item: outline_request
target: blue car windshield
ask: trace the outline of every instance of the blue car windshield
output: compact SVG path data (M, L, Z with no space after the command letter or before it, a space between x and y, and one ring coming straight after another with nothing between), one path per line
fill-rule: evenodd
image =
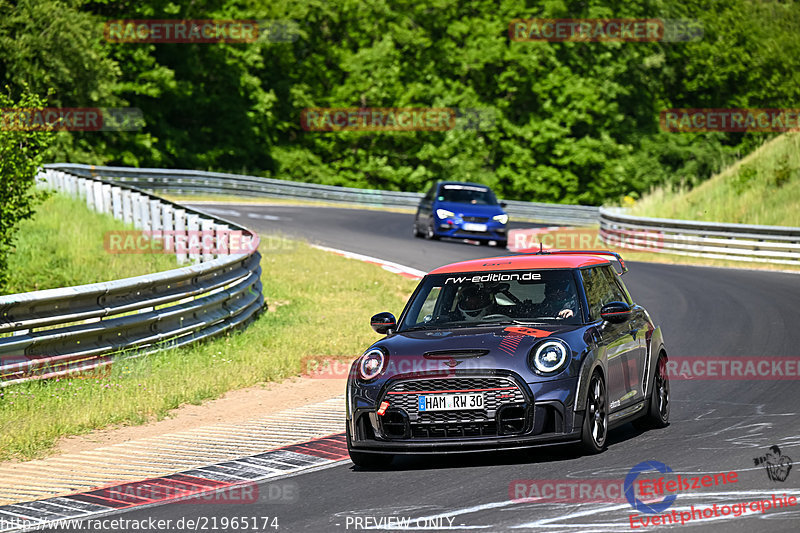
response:
M472 204L475 205L497 205L497 201L494 195L490 189L467 185L443 185L439 192L438 201Z
M551 269L547 270L531 270L461 273L432 275L425 278L408 307L399 328L400 332L411 329L428 329L488 326L494 324L525 324L529 323L577 325L581 323L580 304L572 271L567 269Z

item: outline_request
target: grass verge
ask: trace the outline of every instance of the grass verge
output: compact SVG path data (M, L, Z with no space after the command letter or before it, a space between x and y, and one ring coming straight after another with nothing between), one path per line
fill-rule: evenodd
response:
M85 202L65 196L55 194L39 206L33 218L21 222L14 252L9 257L9 283L0 290L0 294L10 294L107 281L172 269L178 266L174 256L153 254L108 254L104 248L104 236L106 232L133 229L108 215L93 212L87 208Z
M749 155L693 189L684 187L670 188L656 188L632 206L631 214L639 216L752 224L800 227L800 133L788 133L773 139Z
M43 456L60 438L114 425L134 425L163 418L182 404L196 404L219 397L228 391L299 374L307 360L352 359L378 338L368 325L369 318L378 311L389 310L398 314L417 283L370 265L318 250L299 242L292 248L265 254L261 261L264 292L270 308L244 332L232 334L187 348L174 349L137 359L124 360L114 364L107 378L59 380L26 383L0 390L0 460L24 460Z

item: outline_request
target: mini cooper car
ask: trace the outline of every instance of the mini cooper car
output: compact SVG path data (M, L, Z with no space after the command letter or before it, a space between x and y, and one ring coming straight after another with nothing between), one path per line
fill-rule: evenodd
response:
M395 454L446 453L517 448L575 442L590 454L603 451L609 430L628 421L640 427L663 427L668 424L670 409L669 383L666 370L667 354L661 333L644 308L635 303L619 276L628 271L621 257L614 252L570 250L472 260L440 267L423 278L397 321L390 312L379 313L370 320L375 331L385 336L354 361L348 378L346 400L346 437L351 460L359 467L387 466ZM609 258L619 261L619 273Z
M414 236L435 239L442 237L476 240L486 242L493 241L499 246L506 247L508 215L504 211L505 203L498 201L489 187L473 182L436 182L427 192L420 202L414 219L413 230Z

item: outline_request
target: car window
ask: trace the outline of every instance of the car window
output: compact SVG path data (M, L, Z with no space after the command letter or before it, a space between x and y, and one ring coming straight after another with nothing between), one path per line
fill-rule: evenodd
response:
M618 293L618 288L608 278L601 267L596 267L582 270L581 273L588 303L591 319L596 320L600 318L600 311L603 305L613 301L620 301ZM623 297L621 301L626 301Z
M425 316L432 316L434 312L437 300L439 299L439 295L441 291L441 286L433 286L427 296L423 299L418 311L414 320L416 324L425 323Z
M400 330L420 326L465 327L493 323L534 322L580 324L580 308L572 270L558 270L485 272L449 274L426 277L412 300L402 321ZM572 310L571 314L564 316L558 315L566 309Z
M437 186L435 183L434 185L429 188L424 197L425 202L426 201L432 201L434 197Z
M618 301L622 302L631 303L627 292L623 289L619 279L619 277L611 266L600 268L611 288L614 295L614 301Z
M487 188L465 185L451 184L453 185L444 185L440 188L439 193L438 200L446 202L463 203L477 205L497 205L497 201L491 190Z

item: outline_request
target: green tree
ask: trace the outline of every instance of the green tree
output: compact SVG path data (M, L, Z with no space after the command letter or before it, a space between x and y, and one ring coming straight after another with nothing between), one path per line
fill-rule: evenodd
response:
M42 108L46 102L34 94L26 93L16 102L8 95L0 93L0 109L4 110L0 127L0 288L8 278L7 263L7 256L13 249L14 235L20 221L32 216L37 204L46 196L45 192L34 189L35 178L39 167L42 163L44 151L52 139L53 133L44 131L27 131L12 119L14 110L19 109L29 110Z
M659 112L668 108L791 107L800 99L800 12L797 1L697 0L478 0L464 4L445 0L273 0L212 0L183 3L171 1L55 0L0 0L0 81L17 89L24 80L39 94L53 87L55 105L133 106L142 109L147 125L139 132L60 132L51 154L55 159L86 163L224 170L329 184L420 191L434 179L461 179L487 183L505 198L541 201L598 204L669 182L698 183L732 159L750 151L772 135L763 133L670 133L659 129ZM304 131L299 122L305 107L450 107L494 110L496 127L479 131L357 132L320 133ZM687 42L515 42L508 38L510 20L528 18L638 18L697 19L704 29L702 38ZM279 42L263 37L252 43L109 43L102 36L103 23L113 19L244 19L289 21L298 27L297 39Z

